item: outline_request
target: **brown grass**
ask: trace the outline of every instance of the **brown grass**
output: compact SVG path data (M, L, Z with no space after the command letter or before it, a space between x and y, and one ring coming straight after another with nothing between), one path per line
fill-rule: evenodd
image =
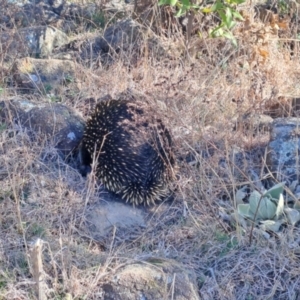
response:
M115 232L101 241L93 239L84 229L84 212L86 204L95 202L100 196L94 183L81 177L76 169L62 161L56 151L41 140L33 140L30 134L12 122L0 131L0 299L33 299L33 289L28 263L28 248L31 241L40 236L46 243L43 255L49 293L49 299L62 299L68 292L76 299L99 299L102 282L122 265L149 255L172 258L194 269L198 277L199 291L202 299L298 299L300 293L299 260L299 228L288 226L277 235L264 236L258 229L254 229L252 242L249 246L250 230L227 223L225 218L236 208L235 191L245 184L251 190L255 184L251 171L261 180L264 176L264 152L269 136L241 129L234 131L235 121L247 112L266 113L276 116L297 115L292 99L300 96L299 76L300 64L298 52L292 56L284 38L280 38L270 25L253 18L254 14L249 4L246 9L249 13L249 22L239 25L235 32L239 42L239 49L233 48L229 41L222 39L195 39L191 42L197 51L189 58L182 55L174 61L149 56L141 57L136 65L129 71L120 59L107 70L98 68L79 94L69 98L67 89L60 95L66 105L70 105L86 116L93 107L93 103L87 108L86 98L91 97L98 98L108 93L114 96L127 89L141 94L151 100L166 116L166 125L172 129L176 145L180 176L175 194L175 200L167 209L153 208L149 215L147 228L138 230L133 234ZM18 91L1 83L3 88L1 99L12 95L19 96ZM174 47L174 41L163 39L170 47ZM179 50L184 43L178 39ZM289 38L288 29L283 33ZM0 82L6 82L2 76Z

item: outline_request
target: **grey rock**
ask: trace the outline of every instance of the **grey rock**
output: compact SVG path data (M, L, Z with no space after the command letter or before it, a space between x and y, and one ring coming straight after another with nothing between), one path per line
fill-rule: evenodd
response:
M47 2L41 2L39 3L30 3L26 4L17 11L12 17L12 21L14 21L18 28L21 28L34 26L53 25L60 21L60 17L51 7Z
M54 48L59 47L69 42L66 34L59 30L51 26L37 26L33 27L21 29L16 32L11 31L0 34L0 42L3 48L3 53L5 53L6 59L12 59L29 56L38 57L48 57L52 52Z
M95 60L102 56L102 59L105 54L109 54L109 57L112 57L118 54L123 53L127 53L131 48L131 52L136 46L136 42L141 36L142 32L140 27L138 23L130 19L126 19L119 22L109 27L104 33L103 37L96 37L92 39L87 40L83 42L80 48L80 58L85 61L88 60Z
M199 300L196 276L193 270L184 267L176 261L163 258L151 257L147 257L117 269L116 273L111 273L105 278L105 282L101 287L103 299L120 300L127 300L146 299L157 300L166 299L189 300ZM149 212L145 209L127 205L122 202L113 201L114 197L102 192L101 196L107 201L102 201L89 206L86 211L85 218L88 230L88 235L94 239L101 242L107 238L111 238L112 233L114 237L113 241L115 246L119 239L124 242L124 239L128 240L130 235L137 233L137 237L141 235L139 229L143 230L147 225L146 220Z
M0 102L0 118L8 122L14 121L13 122L17 128L20 127L26 129L35 134L41 134L47 141L49 143L55 147L63 157L66 157L72 153L78 146L82 138L84 129L84 120L69 108L61 104L56 103L52 104L46 103L36 104L26 100L13 100L11 101L4 101Z
M19 6L23 6L25 4L29 2L29 0L7 0L7 2L11 4L15 4Z
M61 15L63 11L64 12L66 5L66 1L64 0L48 0L48 3L53 10L56 14Z
M160 58L167 57L167 52L156 37L150 32L146 33L142 26L137 22L129 18L118 22L107 28L102 36L99 36L77 43L81 45L77 48L72 49L79 52L79 59L89 65L94 61L100 60L103 65L108 65L114 62L116 58L123 58L124 63L131 65L137 63L139 57L147 47L148 54Z
M23 3L12 3L4 2L5 0L1 3L0 20L5 22L1 24L3 27L3 29L21 28L32 26L43 25L53 25L60 21L60 15L56 14L46 1L36 1L36 3L32 3L28 1Z
M103 7L94 3L88 3L84 4L76 3L70 3L69 1L59 0L44 0L46 1L34 0L26 1L18 0L14 1L2 0L0 12L0 28L4 29L22 28L36 26L52 25L60 29L64 32L74 32L79 27L88 25L94 27L94 22L93 17L98 14L100 14Z
M106 201L101 201L101 203L97 203L95 204L87 210L86 219L88 222L88 230L90 235L96 240L101 240L111 233L115 226L117 230L126 231L130 231L134 232L136 229L145 227L145 213L140 209L124 203L114 201L116 198L112 195L108 193L103 193L102 196Z
M51 0L41 1L35 0L33 1L8 1L4 7L2 11L4 15L9 15L11 11L15 13L11 15L12 19L11 22L18 22L15 24L19 27L22 27L36 25L48 25L61 19L60 17L68 14L70 10L74 10L74 7L83 12L85 11L85 6L72 4L68 3L63 0Z
M118 270L117 274L110 277L102 287L104 299L125 300L147 299L156 300L166 299L183 300L198 300L200 298L197 292L196 277L194 273L190 270L188 270L175 261L159 258L151 257L138 263L128 265Z
M111 48L112 49L117 52L121 50L127 51L129 47L134 47L134 45L142 33L140 26L138 23L131 19L127 19L119 22L110 27L105 31L100 43L101 44L101 48L104 52L108 52Z
M86 78L85 73L80 65L68 60L50 59L36 59L26 57L28 58L17 59L13 66L14 80L18 87L28 90L36 90L45 94L54 93L63 85L72 85L72 89L80 89L82 83Z
M130 10L129 8L128 10L128 4L129 4L131 0L113 0L109 1L106 1L108 2L104 4L105 8L105 10L109 12L110 13L117 13L124 12Z
M300 118L279 118L274 121L271 130L271 138L268 147L267 163L269 168L274 174L278 181L287 181L288 186L292 181L297 180L299 181L299 166L300 132Z

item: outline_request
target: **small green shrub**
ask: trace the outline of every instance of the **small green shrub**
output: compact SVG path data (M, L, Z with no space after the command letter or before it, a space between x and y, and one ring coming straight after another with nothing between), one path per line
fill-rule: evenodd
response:
M104 13L102 12L104 11L100 11L96 13L92 16L92 21L95 27L97 27L104 28L106 24L106 17Z
M238 203L237 208L238 222L242 224L244 223L243 220L250 220L253 225L253 223L260 226L264 230L270 230L275 232L279 231L280 227L283 223L287 223L293 225L300 221L300 209L295 202L293 207L288 207L284 200L283 193L285 182L277 184L267 191L263 193L261 193L255 190L250 194L248 201L250 203L240 203L242 202L240 198L243 194L240 189L237 193L236 196Z
M0 133L6 130L7 129L7 125L4 123L0 123Z
M237 10L237 5L241 4L245 2L245 0L217 0L212 4L207 4L208 1L204 1L201 5L194 4L192 0L159 0L159 5L169 5L176 8L176 12L175 16L179 17L185 14L192 12L195 14L199 13L199 12L207 14L215 14L219 17L220 21L220 25L219 25L210 31L210 37L224 37L230 39L235 46L237 46L237 42L234 36L231 31L234 27L238 21L243 21L243 17Z

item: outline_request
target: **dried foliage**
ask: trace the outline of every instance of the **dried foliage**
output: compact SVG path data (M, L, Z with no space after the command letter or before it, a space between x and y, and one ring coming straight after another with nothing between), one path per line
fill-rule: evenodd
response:
M29 242L41 237L45 242L43 255L49 299L59 299L70 293L74 299L100 299L101 285L109 274L116 272L119 266L150 255L175 259L193 268L198 275L199 293L202 299L298 299L300 291L299 271L300 235L299 226L286 226L279 235L270 235L267 240L255 227L252 233L252 244L248 245L250 232L238 226L232 226L226 219L226 212L234 209L237 205L234 196L239 187L255 184L255 175L261 180L271 177L265 169L264 152L269 138L268 133L253 130L254 126L236 127L237 120L250 113L267 114L274 116L298 116L299 112L295 104L300 94L299 78L300 60L295 32L300 31L295 19L283 19L272 11L268 13L271 17L265 19L248 0L242 12L245 19L234 31L239 46L235 48L228 40L193 37L188 45L183 34L171 39L161 36L161 40L171 53L179 53L174 60L146 55L140 58L136 65L129 67L121 60L117 60L107 68L100 65L87 80L79 93L73 94L65 86L57 97L86 116L93 110L96 99L109 93L113 97L126 90L140 93L145 97L166 116L166 126L171 129L176 144L179 175L174 202L150 209L146 228L138 228L135 233L115 232L99 241L92 238L85 230L84 208L86 203L94 203L101 198L92 178L84 179L75 168L62 160L55 150L47 145L42 136L37 140L13 122L0 123L0 299L32 299L32 282L28 264ZM10 80L10 65L2 64L4 58L0 55L0 99L21 96ZM39 92L29 96L41 99L46 96ZM151 18L157 18L155 10Z

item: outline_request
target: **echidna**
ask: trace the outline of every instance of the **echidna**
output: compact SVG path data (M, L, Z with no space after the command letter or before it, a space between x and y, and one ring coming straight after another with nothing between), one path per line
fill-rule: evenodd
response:
M97 104L95 111L87 122L81 146L81 161L83 165L90 165L95 158L96 162L96 175L107 189L120 195L125 200L135 205L143 204L147 205L154 204L156 200L159 200L167 194L168 190L168 184L173 177L173 167L175 163L172 142L170 134L163 124L161 120L155 117L155 112L146 103L132 100L115 100L111 99L106 101L102 101Z

